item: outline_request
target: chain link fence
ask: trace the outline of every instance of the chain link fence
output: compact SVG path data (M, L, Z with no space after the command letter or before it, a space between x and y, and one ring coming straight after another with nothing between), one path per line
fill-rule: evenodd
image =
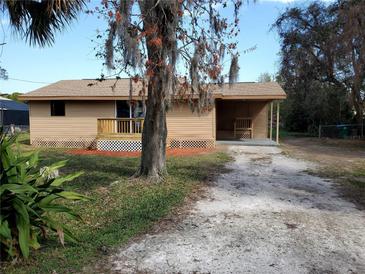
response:
M16 133L25 132L29 132L29 125L16 125L12 124L10 125L6 125L2 126L5 132L8 134L14 135Z
M364 138L364 123L363 125L359 124L341 124L339 125L320 125L319 128L319 138L328 138L347 139L359 139Z

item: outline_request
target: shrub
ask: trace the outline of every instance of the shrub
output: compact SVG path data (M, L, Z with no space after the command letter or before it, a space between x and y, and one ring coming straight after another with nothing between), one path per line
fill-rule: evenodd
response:
M80 219L80 216L74 212L64 204L58 203L58 200L89 200L86 196L77 193L63 190L62 184L71 181L82 174L82 172L66 175L68 176L58 176L58 169L65 165L67 161L60 161L48 167L38 168L39 161L38 154L33 152L29 153L22 152L17 148L16 137L7 137L2 128L0 128L0 199L1 203L0 224L0 241L1 253L11 258L21 256L28 257L30 248L36 249L40 247L38 240L39 236L45 237L49 230L57 233L59 240L63 246L65 239L75 241L70 231L54 217L58 214L64 214L76 219Z

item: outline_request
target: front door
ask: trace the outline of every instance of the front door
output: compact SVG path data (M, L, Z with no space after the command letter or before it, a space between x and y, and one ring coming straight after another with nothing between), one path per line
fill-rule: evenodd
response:
M144 111L142 101L132 101L129 105L128 101L124 100L123 101L119 100L121 101L116 101L116 118L143 118L144 116Z
M127 101L125 100L121 101L121 100L117 101L116 102L116 118L130 118L130 107Z

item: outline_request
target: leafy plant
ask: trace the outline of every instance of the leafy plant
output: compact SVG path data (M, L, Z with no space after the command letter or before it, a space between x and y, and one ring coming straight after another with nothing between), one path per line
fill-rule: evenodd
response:
M0 126L0 198L1 202L0 225L0 241L1 253L6 253L8 257L17 257L21 255L28 258L30 248L37 249L41 246L38 241L39 236L45 237L48 231L52 231L56 232L61 243L63 246L65 240L75 241L75 239L70 231L60 222L54 217L58 214L64 214L72 218L81 220L80 216L63 204L56 202L59 200L89 200L86 196L77 193L63 190L62 184L71 181L82 174L82 171L64 176L58 176L58 169L65 165L67 161L60 161L48 167L38 168L38 153L31 152L25 153L16 148L16 137L7 137L4 131Z

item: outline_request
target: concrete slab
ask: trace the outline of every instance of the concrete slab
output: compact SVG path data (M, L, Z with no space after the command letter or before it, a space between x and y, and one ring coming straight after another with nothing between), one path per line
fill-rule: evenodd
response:
M233 145L252 146L278 146L278 145L275 141L268 139L246 139L244 140L217 140L216 142L217 144L226 145Z

